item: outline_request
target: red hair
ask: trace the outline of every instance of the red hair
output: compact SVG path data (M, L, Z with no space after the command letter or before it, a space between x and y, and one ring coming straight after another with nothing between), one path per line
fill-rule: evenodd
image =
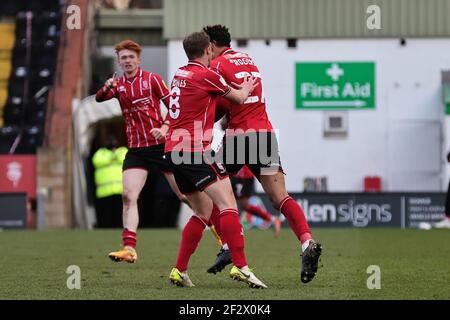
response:
M135 42L131 40L125 40L115 45L115 50L118 55L120 51L125 49L130 50L136 52L138 56L140 56L142 49L140 45Z

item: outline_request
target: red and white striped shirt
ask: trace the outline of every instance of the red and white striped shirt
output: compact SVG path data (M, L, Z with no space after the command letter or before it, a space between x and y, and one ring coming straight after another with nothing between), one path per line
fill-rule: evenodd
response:
M139 68L136 76L132 78L128 78L124 75L117 80L117 86L106 92L103 87L96 93L96 102L102 102L114 98L118 99L122 110L126 131L128 148L133 148L148 147L164 143L165 139L157 139L150 133L151 129L161 127L164 120L161 115L160 108L160 100L162 100L167 108L169 104L169 92L160 75L145 71Z

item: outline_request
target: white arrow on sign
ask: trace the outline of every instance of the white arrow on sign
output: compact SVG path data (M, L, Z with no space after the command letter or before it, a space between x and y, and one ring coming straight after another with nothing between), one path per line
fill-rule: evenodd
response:
M306 107L363 107L367 105L366 101L360 100L353 100L349 101L303 101L303 106Z

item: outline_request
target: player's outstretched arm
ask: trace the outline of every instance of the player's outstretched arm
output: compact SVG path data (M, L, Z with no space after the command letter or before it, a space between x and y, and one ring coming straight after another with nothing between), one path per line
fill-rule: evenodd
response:
M224 97L236 104L242 104L246 101L248 97L257 85L257 78L253 77L247 77L249 78L245 78L243 82L239 85L235 84L232 84L238 89L231 88L231 89L228 94L227 93Z
M116 77L117 75L115 72L112 78L111 78L106 81L104 86L98 91L95 98L97 102L102 102L113 98L115 94L115 89L117 86L117 81Z

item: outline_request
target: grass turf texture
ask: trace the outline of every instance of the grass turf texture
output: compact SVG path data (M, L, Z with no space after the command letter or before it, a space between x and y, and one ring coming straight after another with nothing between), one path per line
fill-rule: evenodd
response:
M316 278L308 284L301 284L299 274L300 263L297 240L290 230L283 230L279 239L274 239L270 231L251 230L246 232L246 250L249 264L255 272L270 288L265 290L250 289L243 283L232 281L228 275L230 267L216 275L207 274L206 270L214 260L218 249L210 232L205 230L202 242L190 262L189 273L196 288L179 288L169 284L168 275L175 262L180 238L180 230L140 230L138 234L138 248L139 260L137 264L114 263L107 258L107 253L120 247L120 230L84 231L0 232L0 242L3 248L0 263L0 299L234 299L450 299L450 232L446 230L421 231L417 230L382 229L314 229L315 237L321 241L324 249L320 268ZM66 285L67 277L66 270L69 265L78 265L81 269L81 290L69 290ZM369 276L366 272L368 265L378 265L381 269L381 290L369 290L365 284Z

